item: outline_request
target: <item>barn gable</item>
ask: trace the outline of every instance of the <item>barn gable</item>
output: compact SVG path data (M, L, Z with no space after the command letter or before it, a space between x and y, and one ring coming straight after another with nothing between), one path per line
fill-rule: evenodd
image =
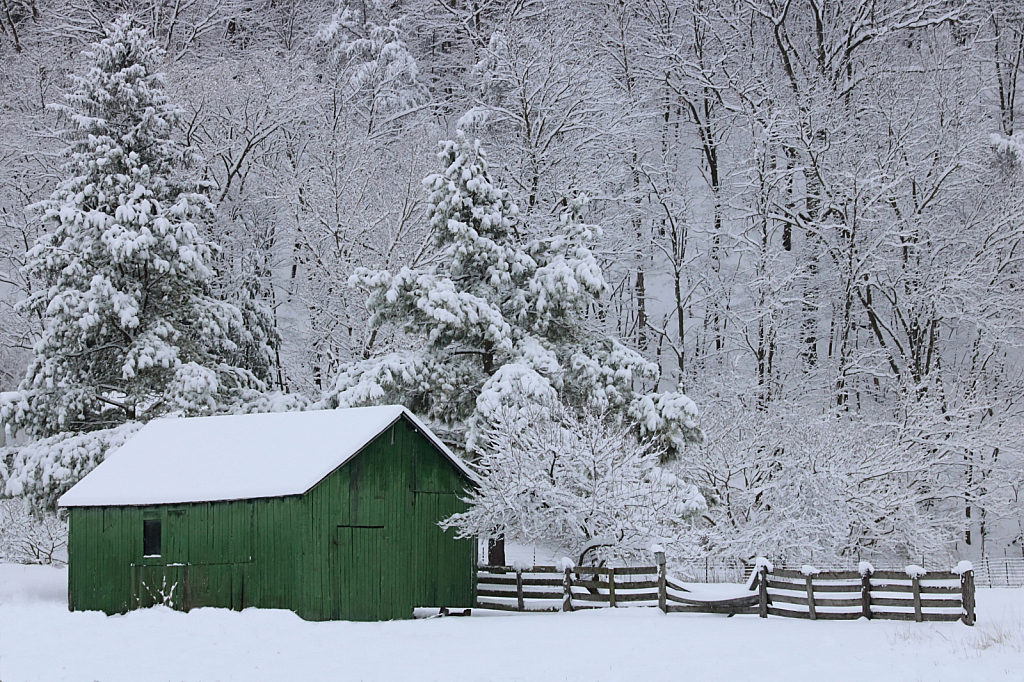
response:
M475 480L474 473L410 412L399 405L332 410L155 420L151 422L58 500L62 507L185 503L267 498L306 493L400 419L406 419L469 480Z

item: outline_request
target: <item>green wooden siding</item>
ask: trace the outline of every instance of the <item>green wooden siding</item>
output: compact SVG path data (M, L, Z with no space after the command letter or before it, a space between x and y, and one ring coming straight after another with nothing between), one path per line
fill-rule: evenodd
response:
M241 609L248 606L290 609L309 620L347 619L372 620L411 617L414 606L471 607L475 601L476 542L454 539L454 531L441 531L436 522L466 508L460 498L467 483L459 471L404 418L365 447L360 453L304 495L240 501L132 507L78 507L70 509L69 550L69 607L73 610L100 610L110 614L162 603L185 610L205 606ZM142 520L159 519L162 524L162 556L142 557Z

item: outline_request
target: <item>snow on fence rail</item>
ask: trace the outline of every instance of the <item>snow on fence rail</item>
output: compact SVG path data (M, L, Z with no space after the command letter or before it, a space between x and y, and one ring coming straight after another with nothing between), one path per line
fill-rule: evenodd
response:
M773 569L765 564L760 566L756 584L759 596L759 615L765 619L769 615L816 620L854 620L859 618L914 621L961 621L968 625L976 623L974 570L965 561L956 572L926 572L919 567L909 566L903 571L874 570L869 564L863 564L860 571L835 571L821 572L807 565L801 570Z
M743 596L717 599L698 596L668 577L664 564L644 567L576 567L536 566L532 567L482 566L478 572L477 606L481 608L523 612L551 612L627 606L657 606L667 613L673 612L769 615L816 620L853 620L859 618L917 621L962 621L969 626L975 623L974 572L967 567L959 572L928 572L913 566L904 571L876 571L865 563L862 571L818 571L806 565L802 571L774 569L762 563L757 574L751 576Z

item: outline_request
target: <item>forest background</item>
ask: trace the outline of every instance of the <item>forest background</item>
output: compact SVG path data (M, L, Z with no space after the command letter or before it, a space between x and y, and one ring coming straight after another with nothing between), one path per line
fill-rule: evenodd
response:
M364 291L348 283L358 267L392 271L431 264L429 197L420 180L437 169L436 144L461 129L488 149L491 179L514 196L524 236L558 234L563 215L582 193L589 198L581 217L601 230L592 247L610 288L588 308L587 329L620 340L658 365L645 390L683 392L698 405L705 443L684 448L671 467L698 487L708 503L696 540L702 550L732 557L754 552L795 558L1024 553L1022 250L1024 246L1024 133L1017 131L1024 42L1024 8L1012 0L834 0L419 0L326 2L298 0L149 0L140 2L0 0L0 385L16 388L42 331L40 318L14 307L34 290L24 255L44 229L39 213L25 210L54 192L64 161L55 113L88 45L103 37L103 26L128 11L163 47L167 92L184 109L174 135L198 159L218 214L202 227L217 245L215 290L264 325L274 348L269 387L288 395L322 397L349 363L383 356L407 342L399 328L374 321Z

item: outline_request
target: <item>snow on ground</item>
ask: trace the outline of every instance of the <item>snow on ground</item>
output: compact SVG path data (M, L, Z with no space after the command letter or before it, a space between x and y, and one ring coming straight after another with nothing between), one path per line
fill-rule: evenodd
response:
M199 609L187 614L156 608L108 618L100 613L69 613L66 609L66 569L0 565L0 678L5 682L73 680L87 682L372 680L431 681L513 681L724 680L861 682L970 681L1024 680L1024 589L979 589L978 594L979 625L971 629L959 623L814 622L792 619L680 614L665 615L652 608L629 608L561 614L519 614L374 623L309 623L286 611Z

